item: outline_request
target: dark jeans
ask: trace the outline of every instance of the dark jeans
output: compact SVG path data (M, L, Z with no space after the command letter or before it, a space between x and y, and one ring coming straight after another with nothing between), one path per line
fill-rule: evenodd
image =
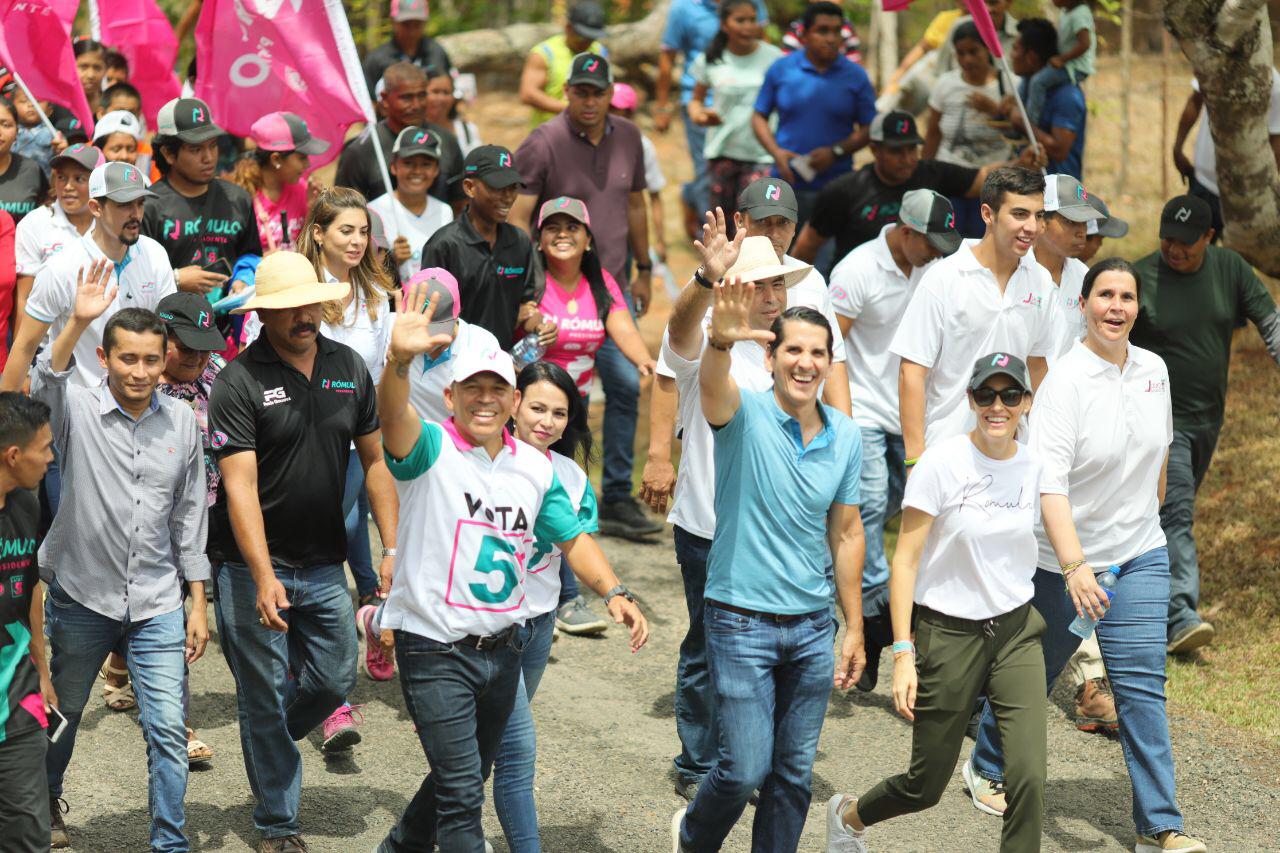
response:
M704 622L704 591L706 583L706 567L711 541L674 526L674 537L676 558L681 570L689 619L689 627L679 649L675 697L676 729L683 749L673 763L680 778L687 782L699 781L708 773L715 759L718 739L718 719L715 696L708 668Z
M365 481L365 474L357 452L354 448L350 450L342 505L348 543L347 558L356 586L358 596L362 598L374 594L379 589L380 580L372 565L368 527L368 517L370 508Z
M379 846L379 853L428 853L437 845L442 853L484 853L485 843L481 820L485 782L494 764L515 700L521 677L520 657L529 636L528 626L517 627L512 642L496 649L481 651L461 643L441 643L400 629L395 632L397 656L404 699L431 769L401 817Z
M265 838L281 837L300 833L298 814L302 774L301 758L296 744L340 706L355 685L357 644L353 609L342 565L327 565L301 570L275 566L276 577L282 584L291 606L282 614L290 629L284 634L261 625L256 608L257 589L247 565L226 562L217 571L218 596L215 609L222 648L237 685L239 730L247 776L257 803L253 812L255 826Z
M684 816L680 845L688 851L718 851L756 788L761 792L752 830L752 853L785 853L796 851L810 805L812 767L833 681L835 624L826 608L788 621L741 615L709 604L705 610L708 657L721 723L717 758Z
M605 503L631 498L635 435L638 414L639 382L638 370L621 352L610 337L597 352L595 364L606 398L602 428L603 440L602 499ZM623 294L629 310L633 308L629 289L623 285Z
M21 735L0 741L0 849L17 853L49 850L50 835L49 793L44 776L47 743L46 730L38 728Z
M1161 525L1167 540L1170 568L1170 596L1168 605L1167 636L1170 641L1179 631L1202 622L1198 612L1200 575L1193 526L1196 494L1210 465L1219 435L1220 424L1193 430L1175 429L1169 452L1165 500L1161 510Z

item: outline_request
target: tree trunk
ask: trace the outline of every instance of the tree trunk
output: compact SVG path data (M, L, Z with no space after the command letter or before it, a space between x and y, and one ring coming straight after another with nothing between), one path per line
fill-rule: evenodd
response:
M1267 126L1273 68L1271 31L1265 1L1255 0L1172 0L1165 6L1165 23L1193 67L1206 106L1217 157L1217 171L1225 229L1224 242L1268 275L1280 276L1280 184Z

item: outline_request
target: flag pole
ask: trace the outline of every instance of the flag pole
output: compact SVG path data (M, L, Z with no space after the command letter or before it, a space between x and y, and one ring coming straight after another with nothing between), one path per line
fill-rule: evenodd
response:
M47 127L55 137L60 133L40 106L37 100L30 90L16 69L11 69L11 73L16 83L21 89L35 110L43 124Z
M1040 147L1035 135L1035 130L1026 111L1016 80L1006 58L1001 50L1000 61L1007 80L1008 80L1031 145L1037 156L1040 154Z

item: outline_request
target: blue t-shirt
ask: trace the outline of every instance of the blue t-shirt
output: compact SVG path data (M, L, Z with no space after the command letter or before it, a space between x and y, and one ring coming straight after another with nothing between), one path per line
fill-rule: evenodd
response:
M841 56L824 72L819 72L802 50L782 57L770 67L756 100L755 111L767 117L776 112L778 119L775 137L781 148L803 155L819 147L831 145L849 136L855 125L868 126L876 116L875 92L867 74L860 66ZM809 182L797 180L795 190L813 190L821 188L837 177L852 170L852 157L838 157L833 165Z
M832 597L825 572L832 558L827 539L827 513L833 503L856 505L860 502L861 433L851 419L827 405L820 406L826 426L804 447L799 422L780 409L772 389L759 392L740 392L741 403L733 419L714 432L716 526L708 560L705 598L740 607L775 614L807 613L827 608Z
M1050 161L1047 165L1047 174L1068 174L1083 182L1083 159L1087 113L1086 101L1082 91L1078 86L1066 83L1049 90L1038 127L1049 134L1056 127L1072 131L1077 135L1064 161ZM1028 92L1028 81L1023 81L1021 92L1025 102Z
M680 79L680 102L683 106L690 101L695 83L691 73L693 63L705 50L720 28L718 13L718 3L713 0L673 0L661 41L661 48L683 53L684 61ZM763 0L755 0L759 23L762 27L769 19Z

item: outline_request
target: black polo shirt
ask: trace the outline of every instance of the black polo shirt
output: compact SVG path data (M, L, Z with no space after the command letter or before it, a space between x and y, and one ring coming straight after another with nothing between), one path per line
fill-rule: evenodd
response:
M464 214L436 231L422 248L422 268L441 267L452 273L458 281L461 302L460 315L466 322L480 326L493 333L503 347L508 350L518 338L515 331L520 304L529 301L537 301L533 268L533 248L530 238L521 230L507 223L498 223L496 240L492 248L471 224L468 213Z
M270 555L274 563L292 568L308 568L345 562L347 548L342 501L350 442L355 438L378 430L375 388L363 358L350 348L320 335L311 380L280 359L264 333L218 375L212 389L208 413L210 446L219 459L247 450L257 453L258 491ZM225 478L219 485L216 502L210 513L208 554L215 562L244 562L229 522Z

